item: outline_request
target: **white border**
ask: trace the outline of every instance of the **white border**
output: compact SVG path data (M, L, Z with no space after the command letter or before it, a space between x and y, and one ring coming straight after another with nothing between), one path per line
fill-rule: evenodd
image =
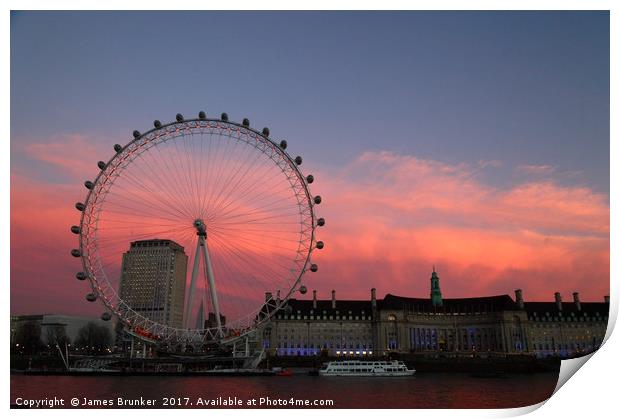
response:
M381 2L320 0L290 3L279 0L208 2L195 0L179 0L172 2L157 0L142 3L128 0L91 1L87 3L74 0L58 0L52 3L42 0L2 1L4 12L1 51L3 57L10 57L10 10L46 9L121 10L153 9L158 10L195 10L199 9L228 10L240 9L295 10L337 9L342 10L362 9L369 10L387 9L452 10L610 10L611 37L610 42L610 76L611 100L610 115L617 115L618 86L615 81L618 73L618 1L530 0L493 2L481 0L468 2L458 1L414 2L386 0ZM370 417L380 415L421 415L434 418L457 417L462 418L501 417L521 415L530 412L531 417L550 417L561 416L565 418L589 417L613 414L617 392L614 386L618 371L616 354L618 350L618 339L614 336L609 337L610 328L608 334L609 339L604 345L577 374L579 378L570 380L547 402L535 407L503 410L426 410L404 411L396 410L384 411L372 410L358 411L354 414ZM618 162L619 148L617 144L617 124L612 117L610 134L611 170L610 205L613 210L611 218L611 255L617 254L618 244L618 225L615 221L617 204L619 168L613 164ZM198 410L184 411L183 415L220 417L235 415L290 417L308 418L326 414L333 417L348 414L340 410L325 411L305 410L295 412L271 409L262 411L204 411ZM0 192L4 198L0 206L4 221L0 225L4 238L8 238L10 230L10 204L8 199L10 188L10 147L8 141L3 141L0 156L1 180ZM0 259L5 278L10 278L10 240L0 240ZM618 312L617 280L611 283L611 302L610 325L615 322ZM40 412L53 417L80 417L86 413L80 410L48 411ZM8 334L6 329L9 313L5 313L5 328L3 336L4 371L8 371ZM9 389L10 377L7 373L3 382L3 405L8 409L10 393ZM10 79L9 66L5 64L2 68L5 92L10 92ZM0 302L6 311L10 312L9 292L0 292ZM2 115L10 115L10 95L5 94L2 103ZM10 414L19 417L37 415L35 411L11 410ZM611 278L618 278L617 262L611 257ZM96 417L108 416L110 411L99 410L86 412ZM148 415L169 416L169 412L150 410ZM10 126L4 123L6 138L10 138Z

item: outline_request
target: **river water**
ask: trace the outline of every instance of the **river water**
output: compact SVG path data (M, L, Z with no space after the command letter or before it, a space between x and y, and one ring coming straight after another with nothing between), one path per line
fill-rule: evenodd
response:
M328 408L499 408L522 407L538 403L550 397L559 378L557 373L516 374L498 378L481 378L459 373L419 373L412 377L377 378L367 377L318 377L305 375L260 377L187 377L137 376L115 377L37 376L11 375L11 403L23 404L25 400L48 400L52 399L63 400L63 407L71 407L70 400L76 397L79 407L130 407L130 403L141 407L234 408L284 408L299 407L305 403L330 403L325 400L333 400ZM151 399L152 406L145 405Z

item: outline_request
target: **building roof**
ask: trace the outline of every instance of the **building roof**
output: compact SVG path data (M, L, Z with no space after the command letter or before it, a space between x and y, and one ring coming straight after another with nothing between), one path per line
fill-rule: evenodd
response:
M172 240L168 239L163 239L153 238L155 239L139 240L131 242L130 247L132 249L138 247L153 247L162 246L169 247L174 250L184 251L184 247Z
M426 298L414 298L398 296L387 294L383 300L378 300L378 308L384 310L405 310L415 312L446 312L450 313L455 312L463 313L484 312L488 312L508 310L518 310L518 306L510 296L506 294L502 295L483 297L449 299L443 298L443 305L439 306L433 306L430 299Z
M578 310L576 302L562 302L562 308L561 312L564 317L568 315L573 316L586 316L591 317L602 316L604 317L608 315L609 309L609 303L603 302L580 302L581 310ZM529 317L546 317L548 312L551 317L558 316L560 312L556 303L554 302L525 302L524 305Z
M429 298L412 298L388 294L382 299L377 299L377 306L378 310L404 311L418 313L459 313L468 314L520 310L518 304L507 294L492 296L464 298L443 299L443 306L433 306ZM284 308L284 313L306 315L319 314L334 315L338 314L343 315L368 315L372 314L372 300L336 300L336 308L332 309L332 299L316 300L316 309L313 308L313 299L289 299ZM609 309L609 303L601 302L581 302L581 310L577 310L577 305L573 302L562 302L562 315L586 315L590 317L607 316ZM530 318L534 317L534 312L539 317L549 315L558 317L558 308L556 302L524 302L524 309Z
M303 315L307 315L321 313L325 312L327 315L334 314L344 314L361 315L363 311L367 315L371 314L372 311L371 300L336 300L336 308L332 309L332 303L331 299L327 300L317 300L317 308L314 309L312 299L307 300L289 299L284 309L289 311L286 307L290 307L290 315L299 313Z

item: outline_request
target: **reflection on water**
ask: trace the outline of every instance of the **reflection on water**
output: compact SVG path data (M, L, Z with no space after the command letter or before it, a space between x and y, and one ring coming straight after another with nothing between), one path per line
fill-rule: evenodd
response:
M183 398L188 396L192 402L200 397L204 399L227 398L237 398L243 400L265 397L272 399L333 399L335 408L501 408L520 407L538 403L550 397L557 383L558 373L511 375L500 378L476 378L466 374L420 373L413 377L375 378L367 377L315 377L303 375L287 377L105 377L35 376L11 375L11 403L15 402L16 398L39 399L57 397L66 399L65 405L72 397L95 399L114 399L121 397L128 399L148 398L156 400L156 407L161 407L163 397Z

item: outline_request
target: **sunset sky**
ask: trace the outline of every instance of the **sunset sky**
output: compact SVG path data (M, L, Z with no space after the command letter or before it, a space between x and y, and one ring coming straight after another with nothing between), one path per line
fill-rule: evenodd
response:
M601 301L609 292L609 15L605 12L567 12L247 13L186 12L166 13L95 13L31 12L11 14L11 313L100 314L103 308L83 300L88 288L73 277L81 264L68 253L78 242L68 228L80 220L73 204L86 196L82 183L99 173L95 162L112 157L112 144L129 142L133 130L147 131L154 120L172 121L177 112L193 118L203 109L212 117L226 111L232 120L250 119L254 127L268 126L274 138L288 140L290 154L304 156L302 171L316 175L311 191L324 197L318 211L328 222L317 234L327 245L315 258L321 269L303 282L325 299L334 288L339 298L368 298L373 286L381 297L387 293L419 297L428 296L432 267L437 269L445 298L503 294L522 288L525 300L551 300L556 290L567 300L578 290L583 301Z

